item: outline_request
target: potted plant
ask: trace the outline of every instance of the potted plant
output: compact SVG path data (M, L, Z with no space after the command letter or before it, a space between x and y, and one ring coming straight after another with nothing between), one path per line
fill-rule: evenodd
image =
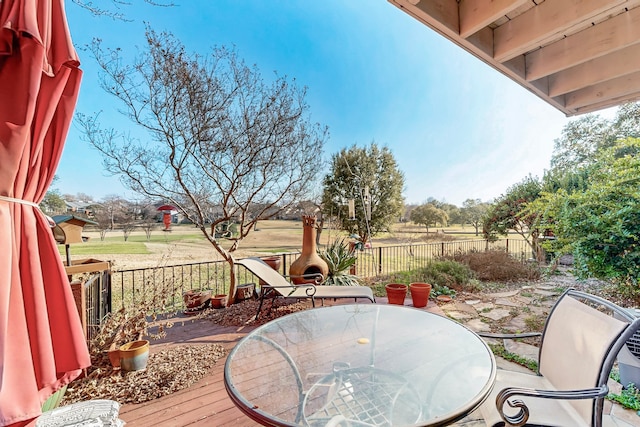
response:
M211 304L212 308L218 309L223 308L226 306L226 299L227 295L225 294L216 294L215 296L211 298Z
M409 285L409 291L410 291L414 307L419 308L426 307L427 305L431 290L431 284L420 282L414 282Z
M185 314L203 310L205 308L209 305L212 295L212 290L203 290L199 291L195 290L189 290L183 293L183 300L186 307Z
M357 258L353 251L349 250L349 245L342 239L336 239L323 250L317 253L328 265L328 274L323 284L327 285L350 286L356 286L360 285L358 277L349 273L352 266L356 264Z
M120 346L119 350L120 360L120 366L123 371L133 371L142 370L146 368L149 356L149 340L135 340L137 341L132 341Z
M404 305L404 301L407 293L408 286L404 284L396 283L391 283L384 286L387 294L388 302L389 304Z

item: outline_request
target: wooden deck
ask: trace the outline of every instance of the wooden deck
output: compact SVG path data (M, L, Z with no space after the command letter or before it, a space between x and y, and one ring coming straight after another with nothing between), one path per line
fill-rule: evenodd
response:
M158 399L140 404L123 404L120 411L120 418L126 422L127 427L162 426L180 427L185 426L252 427L259 425L244 415L231 401L224 387L223 376L225 357L219 360L209 374L197 383L188 388ZM168 333L168 339L160 341L152 341L152 351L157 351L168 346L187 343L200 344L218 343L228 351L243 337L256 327L223 327L206 320L195 320L185 317L182 324L177 323ZM426 309L439 314L444 313L431 301ZM386 298L377 298L379 304L386 304ZM406 304L410 305L411 299L407 298ZM343 300L343 302L351 302L351 300Z

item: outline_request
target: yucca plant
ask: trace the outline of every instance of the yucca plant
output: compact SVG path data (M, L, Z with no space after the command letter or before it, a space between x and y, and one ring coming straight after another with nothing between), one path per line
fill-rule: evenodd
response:
M319 256L327 263L329 269L328 276L324 284L327 285L350 286L356 286L360 285L358 278L354 275L349 274L349 269L356 263L357 259L353 251L350 251L348 244L344 239L336 239L323 250L318 251Z

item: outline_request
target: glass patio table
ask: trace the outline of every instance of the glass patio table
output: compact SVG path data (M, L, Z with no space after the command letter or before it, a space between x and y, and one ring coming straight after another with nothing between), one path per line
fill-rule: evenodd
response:
M483 340L471 330L445 317L409 307L369 304L363 305L353 304L317 308L294 313L274 320L254 330L240 341L230 353L225 364L224 377L225 387L234 404L253 420L265 426L390 426L394 425L437 426L450 424L466 416L483 402L493 387L496 371L495 357Z

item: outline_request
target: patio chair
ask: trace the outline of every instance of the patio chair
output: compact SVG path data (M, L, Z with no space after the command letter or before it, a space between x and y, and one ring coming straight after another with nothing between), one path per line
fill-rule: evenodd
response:
M551 310L544 327L539 348L539 365L537 374L531 374L499 370L493 391L481 407L480 411L488 426L593 426L612 425L611 417L603 415L603 404L608 391L607 381L618 352L626 342L638 329L640 318L636 318L620 307L602 298L569 288L558 300ZM505 335L480 333L483 337L502 338L517 338L535 334L513 334Z
M306 299L310 299L314 308L315 306L315 300L333 299L342 298L353 298L357 301L358 298L364 298L374 303L375 301L371 288L364 286L326 286L320 285L323 279L321 275L312 275L317 278L316 285L312 284L293 285L287 278L273 269L261 259L257 258L244 258L246 259L236 260L236 264L244 266L248 270L265 283L260 294L260 303L256 315L256 319L258 319L265 298L278 297L285 298Z

